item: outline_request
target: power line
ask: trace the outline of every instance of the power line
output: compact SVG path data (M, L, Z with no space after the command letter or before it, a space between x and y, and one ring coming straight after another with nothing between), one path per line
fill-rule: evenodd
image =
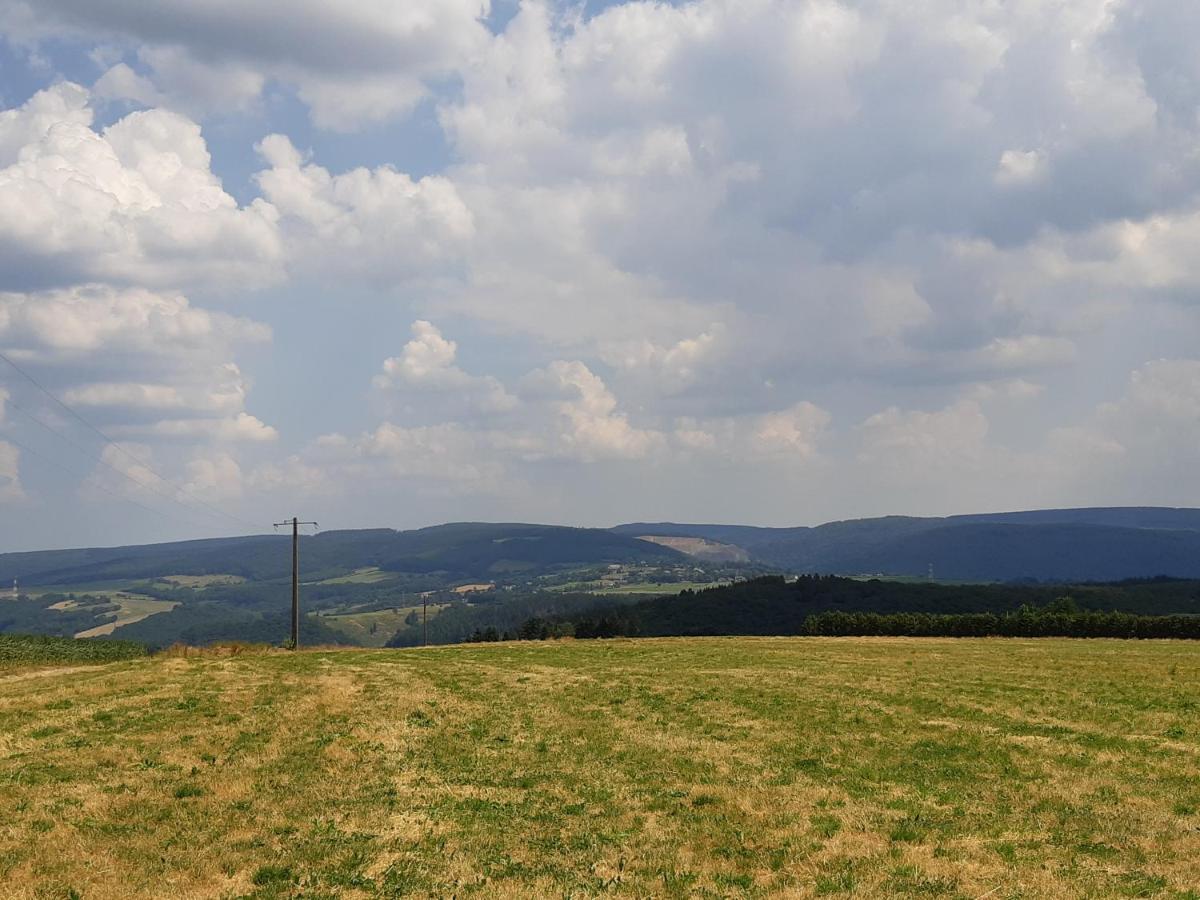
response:
M81 479L81 484L91 480L91 473L84 473L31 448L8 434L3 440L19 448L22 452L51 465L68 474ZM173 517L164 512L145 505L131 498L122 495L106 487L98 481L92 481L92 486L108 494L118 500L127 503L168 520L174 521ZM194 525L194 522L189 522L188 525Z
M208 503L202 499L191 494L184 488L162 475L146 462L135 457L47 388L0 350L0 358L75 419L97 435L107 444L149 472L162 482L199 505L216 514L256 531L257 526ZM128 473L123 473L136 482ZM106 462L112 468L117 468Z
M213 513L253 529L257 526L230 514L192 495L184 488L176 484L162 475L146 462L137 458L49 390L30 374L1 351L0 358L9 365L71 416L97 435L107 444L147 471L161 481L189 499ZM180 501L142 482L98 456L99 461L143 487L182 505ZM27 411L21 410L44 427L50 428ZM77 447L79 446L56 430L55 432ZM14 402L14 407L21 408Z
M193 516L198 511L182 503L174 497L161 491L154 486L135 477L127 471L119 468L74 440L19 404L9 399L7 404L21 413L50 433L58 437L87 457L127 479L132 483L176 504ZM98 487L100 482L94 482ZM86 479L91 475L85 475ZM190 524L196 524L195 520Z

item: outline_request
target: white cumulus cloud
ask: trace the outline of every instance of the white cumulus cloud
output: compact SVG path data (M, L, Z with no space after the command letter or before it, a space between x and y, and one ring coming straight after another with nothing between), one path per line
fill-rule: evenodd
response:
M0 148L9 147L7 165L0 172L0 287L8 290L106 280L144 286L176 286L192 283L263 285L275 279L280 252L273 209L261 200L240 208L210 169L210 156L197 124L163 109L133 113L99 131L91 126L86 92L66 82L40 93L0 122Z
M339 274L390 284L459 257L474 233L473 217L450 179L429 175L416 181L391 167L359 168L337 175L306 161L286 137L276 134L264 138L257 148L270 167L259 172L255 178L276 215L291 264L300 271L317 271L324 277Z
M381 373L374 380L375 387L395 393L400 400L416 401L423 395L431 395L444 415L460 410L463 406L485 412L501 412L513 409L518 402L493 375L473 376L456 365L457 343L443 336L437 327L425 320L416 320L412 326L412 339L406 343L400 355L384 360Z

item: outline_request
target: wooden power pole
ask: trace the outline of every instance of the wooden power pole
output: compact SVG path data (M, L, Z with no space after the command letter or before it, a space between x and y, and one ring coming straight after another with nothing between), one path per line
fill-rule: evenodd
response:
M319 527L317 522L300 522L296 516L289 521L274 523L276 528L290 524L292 528L292 565L291 646L292 650L299 650L300 644L299 576L298 555L298 548L299 526L304 525L311 525L315 527Z

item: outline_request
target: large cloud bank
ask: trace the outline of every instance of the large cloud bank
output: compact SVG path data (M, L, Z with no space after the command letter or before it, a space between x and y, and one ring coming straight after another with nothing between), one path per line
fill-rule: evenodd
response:
M418 497L404 512L412 523L473 515L597 522L652 516L792 523L842 515L1095 503L1200 503L1183 478L1195 446L1197 291L1200 286L1200 72L1192 50L1200 19L1185 3L1076 0L1053 4L810 0L615 4L587 16L574 6L526 1L510 16L477 3L293 5L160 3L151 13L123 0L4 2L10 47L33 56L50 41L75 43L93 59L94 79L51 83L0 115L0 344L187 483L253 512L285 491L345 515L387 520L389 496ZM357 427L322 428L320 409L301 423L255 406L243 355L263 351L284 308L335 289L395 306L404 323L345 402L358 405ZM417 175L385 162L387 128L420 114L435 123L446 151L435 171ZM236 200L214 168L205 129L231 118L263 126L241 150L252 193ZM373 164L330 164L289 133L359 132ZM29 504L12 446L0 458L0 498ZM273 115L278 96L293 97L306 122Z

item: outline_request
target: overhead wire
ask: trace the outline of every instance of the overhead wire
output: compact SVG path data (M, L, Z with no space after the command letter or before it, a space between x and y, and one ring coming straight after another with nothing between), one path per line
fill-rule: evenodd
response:
M47 455L35 450L17 439L10 434L6 434L2 439L6 442L15 446L25 454L41 460L74 477L82 479L80 484L90 482L92 486L122 502L128 503L138 508L171 521L184 521L183 519L170 515L110 489L92 478L92 473L81 472ZM196 522L188 522L190 526Z
M183 496L212 513L257 532L258 526L215 506L192 494L184 488L162 475L144 460L140 460L43 385L33 376L0 350L0 358L72 417L101 438L104 442ZM182 502L140 481L97 455L96 459L143 487L184 506ZM79 448L78 444L56 431L59 435ZM44 427L50 427L22 409ZM21 409L10 399L10 403L16 408Z
M90 450L34 413L9 398L5 404L18 411L51 434L56 436L90 459L102 465L136 485L176 504L190 515L202 512L184 504L169 494L163 492L153 485L135 477L129 472L114 465L102 456ZM197 524L200 520L192 520L191 524ZM11 442L16 443L15 438ZM93 482L98 486L99 482Z

